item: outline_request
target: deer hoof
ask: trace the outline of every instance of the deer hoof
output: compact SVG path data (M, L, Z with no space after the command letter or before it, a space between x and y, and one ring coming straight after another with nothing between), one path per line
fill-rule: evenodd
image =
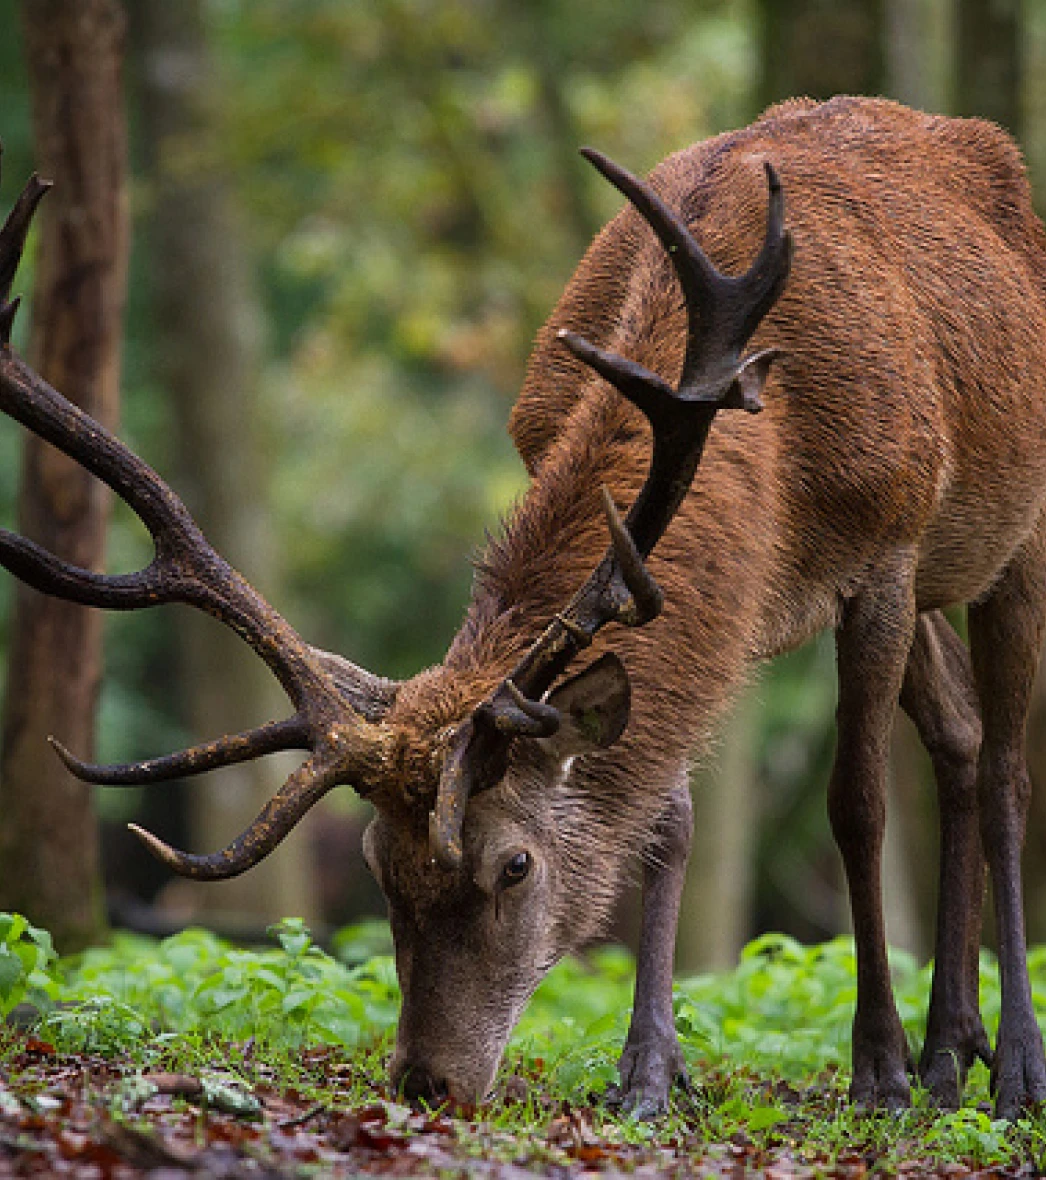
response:
M978 1014L966 1026L965 1030L957 1030L934 1037L928 1033L919 1064L919 1078L928 1093L931 1102L941 1110L956 1110L960 1107L967 1074L972 1064L979 1058L991 1067L992 1055L986 1032Z
M853 1076L850 1088L850 1100L854 1105L867 1109L901 1110L910 1106L910 1092L905 1057L899 1054L883 1051L854 1054Z
M649 1121L668 1113L670 1092L674 1083L688 1089L689 1082L678 1043L667 1048L660 1043L634 1046L626 1046L619 1063L620 1084L608 1086L604 1096L605 1104L616 1113L641 1121Z
M1024 1106L1046 1102L1046 1065L1041 1034L1033 1019L1027 1028L1019 1027L1012 1031L1004 1025L1000 1029L992 1069L992 1088L995 1098L996 1118L1014 1121Z
M853 1031L853 1074L849 1093L851 1103L866 1109L900 1110L909 1107L911 1102L908 1075L914 1071L904 1031L895 1012L888 1008L870 1014L859 1011L855 1016Z

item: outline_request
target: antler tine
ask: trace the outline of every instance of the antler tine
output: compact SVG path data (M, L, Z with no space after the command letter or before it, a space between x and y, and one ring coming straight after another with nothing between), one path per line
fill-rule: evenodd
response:
M199 534L186 509L152 470L126 449L111 433L63 397L8 350L11 323L19 301L7 301L35 209L52 184L33 173L0 231L0 346L4 347L3 380L0 384L0 409L71 457L90 472L105 482L137 512L154 537L174 525L181 531ZM66 571L77 576L86 573L67 565Z
M560 714L556 708L541 701L528 699L509 676L502 683L501 688L491 701L485 703L479 707L479 715L490 722L501 734L512 736L551 737L558 731L560 724Z
M594 345L578 334L561 328L556 336L577 358L585 363L611 384L629 401L642 411L653 424L672 412L671 408L676 399L676 392L665 380L638 363Z
M52 186L50 181L42 180L37 174L33 173L0 230L0 344L8 343L15 311L18 305L17 299L8 304L12 283L20 261L29 228L36 209L41 199Z
M462 829L468 798L488 779L495 781L503 774L507 763L508 735L500 734L491 724L475 724L470 717L455 733L443 763L436 799L429 817L429 845L433 860L447 870L455 870L460 866L463 858Z
M721 380L724 370L739 359L740 352L784 286L790 266L793 239L784 226L784 194L777 172L769 162L763 162L768 188L767 225L761 249L749 269L743 275L729 276L717 270L682 220L650 186L594 149L583 148L580 153L626 196L652 228L664 246L684 293L688 322L687 348L678 396L713 401L716 392L704 388L710 379L714 386ZM624 359L605 353L599 358L601 374L629 396L611 373L617 373L633 389L640 374L649 382L659 378L638 366L632 372L619 364ZM568 343L573 352L579 337L572 335Z
M681 219L651 187L596 149L583 147L579 153L627 198L657 235L668 254L684 292L688 311L692 315L711 318L717 301L726 293L729 279L714 267Z
M234 735L230 735L169 755L133 763L103 765L87 763L77 758L52 736L48 740L68 770L82 781L109 786L137 786L192 776L211 770L252 760L276 752L293 749L311 749L308 723L298 715L283 721L269 723Z
M342 780L342 766L315 754L299 767L267 803L248 827L221 851L207 855L198 855L177 850L136 824L127 825L155 855L180 875L197 880L227 879L242 874L266 857L285 837L314 804Z
M621 622L634 626L642 625L658 616L663 608L663 595L657 583L645 566L642 554L627 523L621 519L609 490L604 484L601 488L602 500L616 566L629 593L629 599L615 611Z
M0 563L34 588L80 604L117 609L131 609L178 601L208 612L243 638L274 672L295 708L295 716L146 762L111 766L88 765L53 743L70 772L88 781L118 786L154 782L233 764L291 747L311 750L311 755L266 806L252 825L225 849L205 858L177 852L138 828L143 840L179 873L211 879L238 874L265 856L327 789L345 782L367 791L388 758L390 735L380 721L395 695L395 685L306 644L289 625L213 548L169 485L111 433L62 396L11 351L8 337L17 303L6 301L33 213L48 185L33 177L0 231L0 409L103 481L135 511L153 536L156 552L152 563L136 573L110 576L63 561L27 538L0 529Z
M785 209L784 193L777 171L769 161L763 161L768 189L767 224L763 243L759 253L745 274L730 281L736 285L741 308L735 346L739 352L783 290L790 270L794 246L792 234L784 227Z
M5 352L0 373L0 410L60 450L105 483L135 511L156 541L170 549L198 544L204 539L184 505L152 468L136 456L108 430L63 396L13 353Z
M131 575L105 575L86 570L61 560L29 539L0 528L0 565L34 589L78 604L113 609L131 609L152 605L163 600L158 578L154 577L152 567Z
M769 348L742 361L740 351L783 289L790 265L791 239L784 227L784 197L775 169L765 164L769 193L766 231L760 252L746 274L732 278L715 269L686 225L649 186L592 148L581 153L632 202L666 248L684 294L687 317L686 351L678 389L636 362L597 347L575 333L561 329L558 339L646 415L653 431L653 449L647 478L623 522L607 489L601 489L611 542L606 554L563 612L558 613L508 676L456 732L445 764L429 829L433 856L448 868L461 863L461 825L469 795L493 786L504 772L511 737L528 736L535 724L515 698L521 694L536 708L553 709L540 699L600 628L613 621L635 626L651 621L661 611L661 592L643 560L661 539L691 485L716 413L722 408L762 409L758 393L778 350Z

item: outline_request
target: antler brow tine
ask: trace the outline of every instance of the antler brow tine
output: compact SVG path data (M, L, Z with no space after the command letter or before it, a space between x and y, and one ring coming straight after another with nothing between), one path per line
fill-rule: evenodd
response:
M83 781L108 786L137 786L192 776L211 770L249 761L268 754L293 749L310 749L308 723L301 717L295 716L283 721L273 722L233 735L229 735L170 755L129 764L98 765L84 762L77 758L52 736L48 740L69 771Z

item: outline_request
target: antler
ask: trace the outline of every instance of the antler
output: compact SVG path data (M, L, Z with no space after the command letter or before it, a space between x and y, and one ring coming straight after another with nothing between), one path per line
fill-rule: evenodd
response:
M605 556L565 609L555 617L508 676L454 733L429 825L432 854L447 868L457 867L462 857L461 828L469 795L493 786L503 774L513 736L549 736L560 724L555 708L540 699L600 628L612 622L638 627L658 616L662 594L643 562L664 533L692 482L715 414L725 407L757 412L762 408L760 393L778 349L768 348L742 359L743 348L784 287L790 266L793 239L784 226L784 197L778 177L770 163L764 164L769 192L766 232L761 250L748 271L734 278L717 271L683 222L649 186L595 150L583 149L582 154L631 201L664 245L684 293L687 317L687 341L681 377L677 388L635 362L597 347L573 332L561 331L558 339L646 415L653 430L653 451L647 479L623 522L606 487L601 491L611 542Z
M69 565L27 538L0 529L0 564L37 590L84 605L123 610L179 601L205 611L238 633L271 668L296 710L291 718L232 735L162 758L128 765L100 766L84 764L55 742L55 748L70 771L86 781L116 785L139 784L193 774L294 747L311 753L243 834L221 851L204 857L180 852L131 824L132 828L157 855L180 874L201 879L218 879L241 874L269 853L318 799L335 785L350 783L363 793L376 783L390 754L391 736L380 720L394 698L396 685L305 643L290 625L212 548L181 501L159 476L114 436L50 386L9 349L10 330L19 301L7 301L35 208L50 184L33 175L0 232L0 409L65 453L113 489L145 523L156 545L153 562L136 573L112 576Z

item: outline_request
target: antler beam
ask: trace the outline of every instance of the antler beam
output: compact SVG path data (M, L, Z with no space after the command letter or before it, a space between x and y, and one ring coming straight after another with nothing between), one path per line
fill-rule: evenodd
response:
M132 828L156 854L180 874L205 880L239 875L263 858L325 792L345 782L364 792L378 779L390 753L390 737L381 720L395 694L395 685L305 643L292 628L213 548L169 485L112 434L51 387L10 349L10 331L19 301L8 299L34 211L49 185L33 175L0 231L0 409L101 479L134 510L154 538L155 556L147 568L115 577L64 562L28 538L0 529L0 564L41 592L86 605L123 611L179 601L207 612L241 636L274 672L296 711L292 717L160 758L128 765L100 766L83 763L55 742L55 748L70 772L87 781L118 786L154 782L240 762L280 750L299 748L311 753L244 832L222 851L202 857L177 851L132 824Z
M568 605L553 620L512 671L454 735L430 823L432 855L447 868L457 867L462 858L461 829L468 796L494 785L503 774L512 737L532 734L535 710L543 709L541 725L546 734L556 725L553 708L539 700L600 629L613 621L636 627L650 621L661 611L661 593L643 562L665 532L690 487L716 413L725 407L757 412L763 407L759 395L778 350L768 348L742 359L744 347L785 286L790 266L793 239L784 226L784 196L777 174L768 162L764 166L768 187L767 225L762 246L750 268L740 276L726 276L715 268L685 224L648 185L591 148L581 153L627 197L663 243L684 293L687 318L687 341L681 377L676 388L638 363L595 346L576 333L561 331L558 337L575 356L595 370L648 418L653 432L653 450L647 479L623 522L607 489L601 489L611 542L605 556Z

